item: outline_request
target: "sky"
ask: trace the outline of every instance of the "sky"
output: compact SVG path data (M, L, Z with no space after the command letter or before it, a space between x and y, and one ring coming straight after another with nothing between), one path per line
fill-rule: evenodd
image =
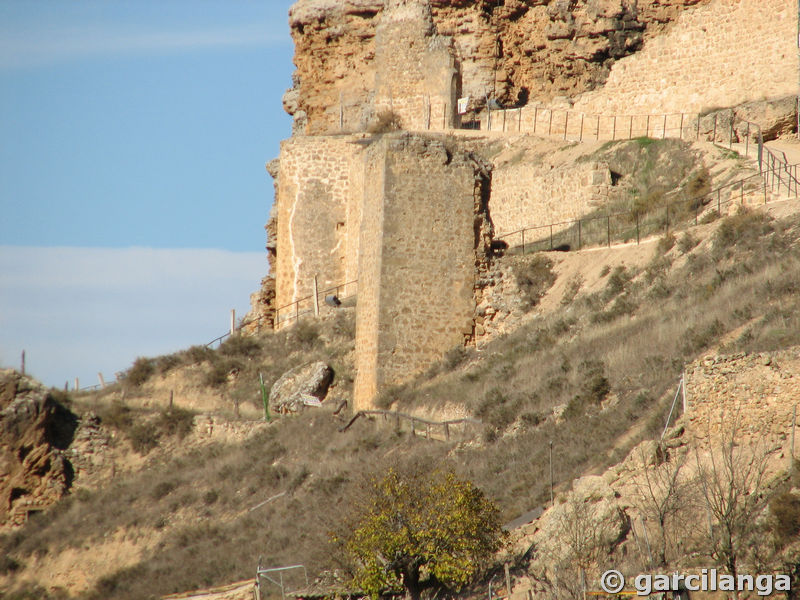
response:
M139 356L154 356L212 340L228 330L231 308L241 317L249 308L249 296L267 273L264 229L273 195L272 182L263 165L278 154L280 140L290 136L291 118L282 111L281 97L291 83L293 49L288 26L289 0L235 1L151 1L81 2L4 0L0 5L0 366L19 368L21 351L25 350L27 371L49 385L62 386L78 377L82 386L98 383L98 371L109 381Z

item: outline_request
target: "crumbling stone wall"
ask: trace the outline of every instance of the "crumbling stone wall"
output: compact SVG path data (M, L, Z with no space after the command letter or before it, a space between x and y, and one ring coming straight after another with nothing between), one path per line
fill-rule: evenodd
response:
M574 109L591 113L629 113L638 110L651 113L680 112L697 112L717 106L733 106L747 101L798 93L797 4L792 0L718 0L684 12L664 35L648 40L640 52L615 63L604 86L596 91L585 94L575 102Z
M533 165L523 159L505 164L497 165L493 171L490 207L496 237L500 237L530 225L556 223L579 218L600 205L607 199L611 181L608 165L594 161L559 166L554 168L548 164ZM509 239L509 243L520 243L517 239Z
M376 66L374 112L379 115L385 111L390 111L399 117L402 127L409 130L421 130L450 128L454 126L455 106L459 89L459 75L455 62L455 51L451 39L437 35L431 16L430 7L427 3L416 0L388 0L377 29L375 62Z
M686 415L691 431L699 438L716 438L735 422L740 439L749 437L774 441L786 440L791 433L794 406L800 401L800 348L796 347L784 351L765 353L744 353L706 357L695 362L686 369L687 408Z
M376 393L385 386L399 383L426 369L449 349L462 343L474 331L476 244L480 253L484 246L476 235L476 213L481 211L480 185L475 183L482 178L483 167L467 153L448 148L443 141L406 134L386 136L367 151L367 171L360 245L362 249L359 264L359 299L356 329L357 367L354 395L355 409L370 408Z
M348 212L352 216L357 209L350 205L360 196L361 189L353 188L351 173L360 169L361 146L348 136L324 137L308 137L296 136L282 143L277 199L276 305L281 307L313 293L313 278L317 274L319 291L346 282L348 275L345 256L358 256L357 223L348 220Z
M530 2L523 0L471 0L467 1L437 0L298 0L290 10L289 21L296 50L293 86L284 99L284 109L295 117L295 133L312 135L363 130L374 116L376 81L386 70L377 64L381 51L375 41L385 15L395 5L415 4L429 11L432 23L439 35L452 38L462 82L462 95L472 97L471 108L482 108L487 96L497 98L504 106L517 106L529 100L548 102L555 97L571 97L603 84L614 62L639 50L643 42L660 34L686 9L712 0L575 0L571 2ZM440 52L426 43L394 48L410 58L405 67L416 73L430 72L428 58L420 50ZM442 105L434 100L431 105L431 129L442 129ZM414 118L427 120L427 107ZM448 68L449 62L436 59L438 67ZM404 103L404 95L396 93L394 99ZM419 94L413 86L408 98Z

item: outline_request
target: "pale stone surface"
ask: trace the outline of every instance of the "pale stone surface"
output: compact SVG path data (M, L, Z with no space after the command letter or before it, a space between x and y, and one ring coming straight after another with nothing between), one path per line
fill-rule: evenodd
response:
M325 399L329 387L333 379L334 373L330 366L319 361L293 368L282 375L273 385L270 391L269 402L271 410L280 413L289 413L296 412L302 408L304 395L313 396L321 401Z
M465 152L448 148L441 141L407 134L386 136L370 149L367 156L367 166L359 261L359 299L356 336L356 374L354 404L357 409L370 407L376 393L386 386L400 383L425 369L452 347L461 344L473 334L475 299L474 295L476 258L484 249L481 244L477 249L474 231L476 220L481 218L482 165Z

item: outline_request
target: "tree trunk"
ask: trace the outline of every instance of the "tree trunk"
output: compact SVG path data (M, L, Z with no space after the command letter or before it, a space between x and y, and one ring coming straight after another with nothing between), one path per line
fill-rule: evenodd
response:
M403 583L406 590L406 600L420 600L422 589L419 579L419 569L416 567L408 567L403 574Z

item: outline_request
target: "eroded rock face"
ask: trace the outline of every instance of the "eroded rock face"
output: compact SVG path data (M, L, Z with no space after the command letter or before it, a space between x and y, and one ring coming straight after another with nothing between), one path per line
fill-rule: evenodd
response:
M282 413L291 413L299 411L302 407L304 402L304 396L311 396L321 401L324 400L334 375L332 368L323 362L319 361L296 367L285 373L277 380L270 390L269 402L271 411Z
M462 95L473 98L472 107L480 108L488 94L507 106L521 105L530 100L550 101L556 96L574 96L603 84L614 61L638 50L645 39L660 32L687 8L709 0L509 0L499 3L494 0L402 0L406 3L429 6L436 32L453 39L460 66ZM388 0L299 0L290 11L290 24L295 46L295 66L294 85L285 98L284 107L295 119L295 132L309 134L332 133L343 122L350 120L348 113L371 101L376 75L376 31L384 12L390 6ZM391 0L392 10L399 0Z
M71 486L74 473L71 465L62 452L71 444L77 424L77 417L68 409L60 403L39 383L12 370L1 370L0 375L0 524L23 522L29 512L43 509L57 501Z

